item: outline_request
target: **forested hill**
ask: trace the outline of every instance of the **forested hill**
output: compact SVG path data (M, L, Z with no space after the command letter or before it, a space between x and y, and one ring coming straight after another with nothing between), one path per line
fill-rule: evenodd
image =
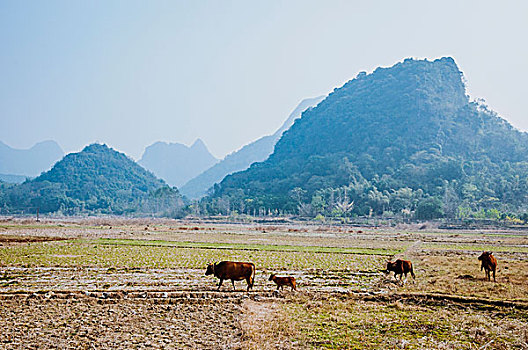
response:
M526 206L528 165L528 135L518 131L484 105L470 101L466 94L461 72L452 58L442 58L434 61L407 59L389 68L378 68L372 74L361 73L341 87L336 89L315 108L307 110L282 137L276 145L274 153L264 162L253 164L248 170L228 176L216 189L210 202L213 208L220 198L228 200L232 208L244 211L260 208L284 210L294 212L307 207L312 213L349 210L351 214L414 212L421 202L436 208L433 216L454 215L462 208L473 210L496 208L520 208Z
M0 206L15 212L34 212L38 207L41 212L53 212L60 211L65 214L70 214L80 212L95 212L121 214L125 212L150 211L149 202L153 197L170 197L174 205L182 205L181 196L176 189L169 188L164 182L137 164L125 155L101 144L92 144L84 148L81 152L68 154L48 171L34 179L6 189L3 196L0 195Z

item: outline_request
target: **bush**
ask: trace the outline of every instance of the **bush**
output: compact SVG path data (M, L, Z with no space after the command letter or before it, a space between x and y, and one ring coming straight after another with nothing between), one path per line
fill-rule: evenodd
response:
M443 217L444 214L441 201L438 198L432 197L423 200L419 202L418 206L415 212L415 218L419 220L428 220L435 219Z

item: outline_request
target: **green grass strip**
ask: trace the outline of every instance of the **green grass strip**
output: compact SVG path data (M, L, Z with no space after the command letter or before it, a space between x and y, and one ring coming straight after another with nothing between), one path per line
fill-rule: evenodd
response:
M314 246L280 245L254 244L230 243L219 243L201 242L183 241L145 240L116 239L97 239L93 240L79 240L84 243L93 243L105 245L151 246L164 247L187 248L218 249L242 250L291 252L304 252L323 253L346 254L378 255L391 256L401 252L403 250L394 249L372 248L336 247Z

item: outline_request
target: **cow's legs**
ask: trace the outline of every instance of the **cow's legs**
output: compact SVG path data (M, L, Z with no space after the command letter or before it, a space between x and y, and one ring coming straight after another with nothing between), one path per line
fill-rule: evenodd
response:
M246 281L248 285L247 291L249 292L249 288L250 288L252 287L251 282L251 277L246 277Z
M232 280L233 290L236 290L235 287L233 278Z
M493 274L494 282L496 282L495 275L495 270L493 270Z
M251 282L251 277L247 277L246 279L247 285L247 290L249 293L250 288L252 287Z
M222 286L223 280L221 277L220 279L217 291L219 291L221 286Z

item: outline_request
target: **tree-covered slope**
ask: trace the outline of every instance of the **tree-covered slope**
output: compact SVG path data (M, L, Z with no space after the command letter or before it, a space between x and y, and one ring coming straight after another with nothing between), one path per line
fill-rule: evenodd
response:
M322 211L334 210L345 202L354 202L352 212L359 214L417 210L418 202L435 199L441 203L444 212L460 207L524 206L528 194L526 181L528 153L528 135L518 131L483 105L469 101L460 71L452 58L443 58L433 61L407 59L389 68L379 68L370 74L362 73L333 92L314 108L306 111L282 137L276 145L274 153L264 162L253 164L248 170L228 176L216 189L210 203L217 203L219 199L228 199L233 207L244 211L256 206L272 209L295 211L307 204ZM406 205L397 204L396 195L400 190L412 191ZM336 195L342 203L337 205Z
M275 144L280 138L283 132L289 128L293 123L295 119L299 118L302 112L323 100L323 96L305 99L300 102L280 128L272 135L265 136L243 147L239 150L228 155L222 160L186 183L180 190L185 195L190 198L199 198L205 195L207 191L216 183L220 182L224 177L232 173L247 169L253 162L260 162L266 159L273 151Z
M169 188L166 184L122 153L116 151L104 145L93 144L84 148L81 152L68 154L51 169L34 179L19 185L10 187L5 196L3 206L14 212L34 212L37 208L42 212L53 212L60 211L66 214L78 212L95 212L120 214L129 211L151 211L146 206L152 198L161 194L169 195L175 202L181 206L181 197L177 190L173 189L163 190L159 193L160 189Z

